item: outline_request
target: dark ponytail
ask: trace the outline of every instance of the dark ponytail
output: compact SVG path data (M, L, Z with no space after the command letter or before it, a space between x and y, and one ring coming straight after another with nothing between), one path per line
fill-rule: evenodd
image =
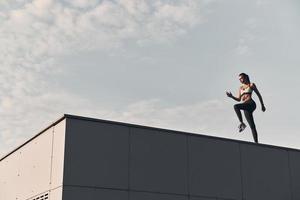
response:
M241 76L245 79L247 83L250 83L250 79L248 75L245 73L240 73L239 76Z

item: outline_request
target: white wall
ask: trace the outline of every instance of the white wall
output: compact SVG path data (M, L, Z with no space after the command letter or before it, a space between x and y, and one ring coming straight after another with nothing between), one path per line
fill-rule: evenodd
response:
M65 119L54 126L51 127L25 145L18 149L0 162L0 200L24 200L45 192L62 185L63 168L64 148L65 124Z

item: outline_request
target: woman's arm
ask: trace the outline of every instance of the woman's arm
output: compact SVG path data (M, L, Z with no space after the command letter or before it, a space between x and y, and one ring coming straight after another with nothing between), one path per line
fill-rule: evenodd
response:
M239 89L238 97L233 96L231 92L226 92L227 96L239 102L241 101L241 94Z
M252 89L254 90L258 97L261 104L262 109L263 113L266 109L264 105L263 99L259 91L254 83L252 83L251 86Z

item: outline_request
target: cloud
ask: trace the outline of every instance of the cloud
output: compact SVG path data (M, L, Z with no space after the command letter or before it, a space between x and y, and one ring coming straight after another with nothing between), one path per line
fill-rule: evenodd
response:
M265 0L256 0L256 5L259 7L268 5L270 2L271 1Z
M0 127L5 127L1 132L2 148L0 151L0 156L7 152L7 150L20 144L48 125L59 116L60 111L64 111L68 113L110 120L156 127L213 135L217 133L220 136L230 137L228 133L235 119L234 115L226 116L233 112L230 105L222 100L212 100L185 105L170 106L165 102L159 99L152 99L144 100L132 103L120 110L112 110L93 103L93 101L81 99L71 102L72 96L57 93L57 95L50 94L46 94L28 99L22 105L18 103L21 99L15 99L3 98L0 106L4 109L0 113L4 120L0 121ZM24 134L25 131L35 131L35 132ZM13 114L18 112L18 117ZM36 124L42 125L37 128ZM51 121L44 120L49 118ZM72 98L78 98L76 95ZM29 109L24 109L25 106Z
M157 99L144 100L132 103L120 110L112 110L101 106L89 100L81 99L73 100L79 97L57 92L57 96L52 93L46 93L40 96L23 99L23 103L20 103L21 99L9 98L10 97L2 98L1 105L2 110L0 112L3 120L0 121L1 132L0 136L2 143L0 151L0 156L7 152L8 150L19 145L48 125L62 114L61 111L68 113L86 116L130 123L176 130L207 134L213 135L215 131L220 136L228 137L228 130L230 130L230 125L234 119L234 115L227 116L232 107L222 100L210 100L206 102L202 102L186 105L168 106L167 102Z
M201 9L208 4L198 0L181 0L169 1L155 0L151 1L141 0L118 0L112 1L102 0L16 0L14 1L1 1L0 18L0 59L1 63L0 70L0 113L2 118L0 125L1 151L5 151L36 132L58 116L66 112L81 114L89 114L96 107L104 112L97 113L101 116L118 116L113 111L102 108L83 97L71 93L56 85L51 85L47 80L49 75L66 71L62 66L58 65L57 59L64 56L75 56L79 53L94 50L101 50L107 54L113 49L125 48L124 43L129 40L138 45L144 45L148 43L160 43L171 42L184 35L192 28L202 23L203 18ZM139 113L131 114L129 110L121 115L129 115L133 118Z
M241 34L237 42L238 43L236 49L235 49L237 54L240 55L250 55L253 53L251 47L251 46L255 40L259 39L257 33L256 35L257 25L257 19L253 18L250 18L246 19L244 24L245 28Z
M188 131L201 132L205 132L227 127L228 119L230 122L230 117L224 117L231 107L230 105L222 100L211 100L204 102L200 102L192 104L188 104L172 106L168 106L167 103L162 101L158 99L153 99L151 100L146 100L137 102L128 106L122 113L118 118L121 120L125 120L134 123L167 128L172 129L178 129Z
M153 1L135 0L101 1L93 0L94 1L80 0L73 1L41 0L23 2L22 6L13 9L9 9L0 12L0 40L1 44L0 51L1 56L0 59L5 61L5 64L11 66L25 66L32 69L39 70L49 70L50 65L45 65L44 62L49 62L48 60L54 57L69 54L75 54L83 51L87 51L97 49L104 49L119 48L126 41L130 39L138 44L145 42L167 42L187 32L188 30L202 21L201 10L201 2L196 0L165 2L158 0Z
M158 0L154 1L133 0L105 1L87 1L83 0L69 1L41 0L29 1L22 6L15 9L1 12L1 22L0 30L1 42L5 46L0 49L1 53L5 59L15 60L17 58L27 61L43 60L53 56L76 53L81 51L119 47L123 41L130 39L137 41L168 41L175 38L180 35L184 34L189 28L194 26L201 22L200 8L201 8L199 1L194 0L184 1L177 1L174 3L163 2ZM84 8L89 7L83 11L82 8Z
M64 0L63 2L72 6L75 8L80 8L82 9L91 8L98 5L100 1L101 0Z

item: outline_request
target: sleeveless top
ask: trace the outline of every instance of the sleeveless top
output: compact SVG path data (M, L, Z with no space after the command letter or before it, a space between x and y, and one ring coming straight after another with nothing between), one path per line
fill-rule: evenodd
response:
M254 91L253 90L249 85L248 87L244 88L245 89L241 88L241 96L243 96L245 94L250 94Z

